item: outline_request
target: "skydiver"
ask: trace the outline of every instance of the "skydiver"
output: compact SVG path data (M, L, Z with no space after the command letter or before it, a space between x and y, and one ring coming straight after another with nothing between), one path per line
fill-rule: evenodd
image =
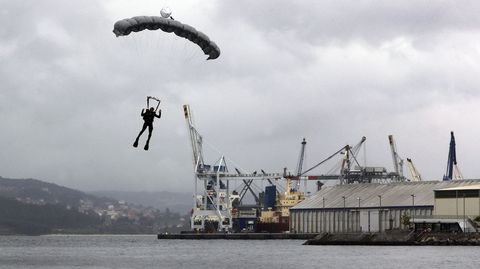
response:
M149 142L152 135L154 118L156 117L159 118L161 117L161 109L158 110L158 116L156 113L154 108L150 107L149 109L142 109L141 116L143 117L144 123L142 128L135 141L133 145L133 147L137 147L138 145L138 141L140 137L146 129L148 126L148 132L149 130L148 137L146 143L144 147L144 151L149 149Z

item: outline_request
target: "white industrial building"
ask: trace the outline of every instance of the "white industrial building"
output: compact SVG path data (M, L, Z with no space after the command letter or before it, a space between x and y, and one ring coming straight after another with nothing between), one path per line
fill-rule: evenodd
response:
M434 210L436 201L434 193L442 197L440 190L452 188L453 193L457 193L455 198L457 202L456 206L449 206L449 212L454 212L458 215L459 209L458 194L463 195L463 186L474 186L480 184L480 180L460 180L456 181L438 181L404 182L385 184L373 183L340 185L324 188L290 209L290 232L306 233L337 232L376 232L388 230L409 228L404 224L411 222L416 222L415 220L432 218L436 214ZM468 201L472 208L469 212L480 212L480 207L473 208L475 203L480 204L480 191L477 191L478 196L475 201ZM469 192L468 198L471 199L475 196L472 188L467 188ZM446 207L444 200L436 202L442 203L442 208ZM443 210L442 215L447 211Z
M476 232L478 224L473 221L480 216L480 184L472 184L474 185L454 186L448 186L450 187L435 190L434 205L434 213L432 217L418 218L415 219L415 226L416 230L429 230L437 232L461 231L466 232Z

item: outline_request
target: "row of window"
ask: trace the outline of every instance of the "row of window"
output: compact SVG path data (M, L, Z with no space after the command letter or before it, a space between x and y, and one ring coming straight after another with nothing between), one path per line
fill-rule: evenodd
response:
M480 190L436 190L435 193L435 198L452 198L475 197L479 197L480 199Z

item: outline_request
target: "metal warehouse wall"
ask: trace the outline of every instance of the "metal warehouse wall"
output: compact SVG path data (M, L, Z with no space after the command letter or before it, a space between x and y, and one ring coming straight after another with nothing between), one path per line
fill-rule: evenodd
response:
M312 209L290 210L290 231L300 233L317 233L328 232L332 233L351 232L376 232L395 229L408 229L402 223L401 216L405 215L417 217L427 216L431 216L433 211L433 206L414 207L416 208L409 207L402 208L350 209Z

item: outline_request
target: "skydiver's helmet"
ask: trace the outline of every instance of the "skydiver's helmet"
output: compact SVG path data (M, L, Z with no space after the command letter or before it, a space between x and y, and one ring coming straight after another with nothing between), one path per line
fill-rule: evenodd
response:
M154 111L154 107L150 107L150 109L149 110L153 112Z
M170 18L170 17L172 13L172 12L169 7L165 7L161 9L160 13L163 18Z

